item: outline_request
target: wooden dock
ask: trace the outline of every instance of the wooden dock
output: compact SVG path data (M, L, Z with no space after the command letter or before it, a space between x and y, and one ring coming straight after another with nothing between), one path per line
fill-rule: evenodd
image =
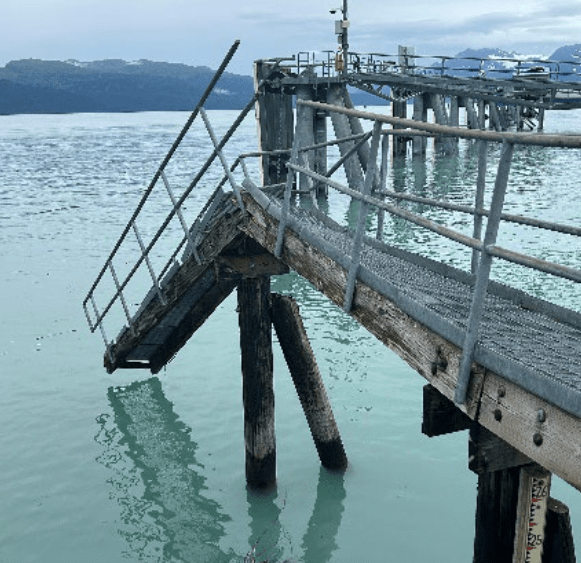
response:
M161 274L153 271L147 257L171 218L175 217L204 170L179 200L173 197L164 171L166 159L153 181L164 180L172 203L169 217L148 244L140 242L142 252L128 278L147 266L153 286L137 311L131 312L123 295L129 279L119 280L112 265L117 251L135 227L141 203L83 303L92 330L101 329L107 344L106 370L137 368L159 372L230 293L237 289L239 302L245 418L246 470L248 484L259 488L276 484L271 324L287 335L285 355L323 465L335 469L346 467L347 459L297 306L270 295L270 277L294 270L400 356L426 380L423 433L434 436L470 428L470 468L480 474L474 561L541 561L543 544L557 561L571 561L567 510L549 497L551 473L558 475L581 492L581 315L488 279L492 260L503 259L579 282L581 270L531 258L495 244L499 222L509 221L581 236L581 228L503 214L512 150L516 143L581 149L581 137L540 135L463 128L359 111L351 107L344 82L315 86L311 75L296 77L292 90L279 62L256 65L257 94L222 140L217 140L200 101L191 121L201 114L215 149L210 160L220 158L226 175L192 226L185 225L183 239ZM484 184L479 180L474 207L462 210L475 216L472 238L398 207L397 198L385 185L389 146L385 140L397 134L420 138L472 139L485 148L487 142L503 143L490 209L483 209ZM383 214L392 213L473 250L473 268L469 273L382 242ZM259 122L259 152L240 157L231 168L221 152L233 129L256 103ZM356 228L338 224L319 208L319 202L337 192L360 201ZM122 306L128 323L113 342L106 339L102 323L113 306ZM99 311L94 297L103 277L112 275L117 290L108 305ZM251 178L244 164L245 159L260 157L262 178ZM371 211L378 214L378 231L374 238L366 231L365 220ZM329 166L326 148L339 143L340 161ZM528 527L535 512L540 533L531 547ZM331 179L338 167L343 167L348 186ZM326 117L330 118L337 139L327 140ZM297 102L296 128L293 132L292 96ZM499 524L507 519L514 524L507 533ZM423 199L422 203L436 207L449 204ZM371 121L373 129L364 133L361 121ZM487 162L481 157L479 178L483 178ZM302 359L294 365L292 347ZM243 169L240 182L233 171ZM482 217L488 218L483 234ZM223 189L228 181L233 191Z

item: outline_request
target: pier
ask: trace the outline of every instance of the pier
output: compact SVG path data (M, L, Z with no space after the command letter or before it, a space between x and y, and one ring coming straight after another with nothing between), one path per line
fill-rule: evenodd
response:
M571 95L565 103L563 92L581 92L581 85L555 81L517 83L499 79L455 78L412 72L411 53L403 51L397 70L378 56L367 59L348 50L345 23L336 27L342 49L319 68L311 59L257 61L255 68L256 93L228 130L218 139L203 105L237 48L235 43L152 180L83 302L91 331L101 331L106 347L104 363L109 374L118 369L144 369L156 373L165 367L227 296L237 290L242 368L246 477L250 488L267 488L276 485L276 450L272 372L272 329L274 325L323 467L342 471L349 462L297 304L292 298L270 293L270 278L294 270L402 358L425 380L423 432L430 437L470 429L469 466L479 477L474 561L522 562L528 561L574 562L568 509L550 496L551 474L558 475L581 492L581 314L489 279L493 261L502 260L580 283L581 269L528 256L497 244L498 227L506 222L580 237L581 228L504 212L514 147L530 145L568 150L581 148L581 136L522 132L522 107L535 109L535 129L542 129L539 110L581 107ZM442 151L453 152L460 138L479 144L478 174L473 207L401 193L386 184L391 153L404 154L410 141L414 155L422 155L430 138L436 138ZM435 233L471 255L470 269L463 270L403 249L382 237L386 213ZM213 152L178 198L166 170L185 134L196 119L204 123ZM223 151L240 122L254 109L258 126L258 150L228 163ZM220 162L224 173L192 226L184 220L182 210L214 161ZM467 214L474 224L470 235L412 212L400 203L407 201ZM169 211L156 232L145 238L140 229L141 212L155 189L165 192ZM354 108L349 95L348 84L390 98L392 116ZM151 258L170 225L177 225L180 236L162 268L156 269ZM350 197L356 217L354 224L340 224L325 212L335 197ZM136 310L126 295L133 279L143 274L150 284ZM118 275L119 256L128 245L139 249L125 276ZM117 310L125 321L116 339L108 339L105 323ZM501 144L499 162L486 162L489 143ZM511 128L500 108L517 107ZM485 184L486 169L496 169L495 185ZM462 127L456 115L458 108L465 107L468 122ZM408 119L406 100L414 96L413 119ZM437 123L427 122L426 108L432 107ZM338 147L338 160L331 162L330 146ZM258 162L259 175L252 175L250 162ZM484 123L485 110L494 127ZM368 224L371 216L376 226L372 233Z

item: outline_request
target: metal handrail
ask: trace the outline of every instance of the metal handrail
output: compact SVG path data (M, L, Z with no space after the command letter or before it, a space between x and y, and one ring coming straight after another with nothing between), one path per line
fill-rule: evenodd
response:
M125 288L146 257L151 251L173 218L176 214L176 210L180 208L186 199L197 185L244 118L254 106L258 94L255 94L248 104L241 112L236 120L212 152L210 156L203 166L179 199L175 203L166 218L156 232L147 246L143 250L142 254L121 284L121 291ZM108 268L107 264L116 254L125 238L128 231L132 228L135 223L136 214L134 213L132 218L123 232L119 240L109 258L92 286L82 304L86 309L86 304L101 280ZM118 291L105 307L94 323L89 323L92 333L97 328L107 314L118 297ZM142 199L138 208L140 211L146 201Z
M448 126L396 117L326 104L307 100L298 100L296 105L303 105L320 110L341 113L351 117L356 117L411 129L430 132L440 136L449 136L459 138L497 142L507 141L515 144L565 148L581 148L581 135L559 135L488 131L477 129L467 129L458 127Z
M473 260L474 288L463 348L455 397L456 404L462 405L465 401L470 380L470 370L477 341L493 259L498 258L580 283L581 279L581 269L568 267L503 248L495 244L500 222L505 220L581 237L581 228L502 213L507 188L513 149L516 144L565 148L581 148L581 135L543 135L473 130L431 124L303 100L299 100L298 104L318 109L373 121L372 147L373 155L369 162L362 192L347 187L323 174L319 174L300 164L295 156L288 162L289 176L280 220L276 249L276 255L281 254L293 174L299 173L349 196L361 203L359 219L354 233L346 284L344 308L348 313L351 308L356 277L360 262L361 248L367 206L371 205L473 249L479 259ZM487 141L503 142L490 209L485 211L482 204L486 158L479 159L477 200L474 208L392 192L384 189L376 190L375 195L371 195L380 135L387 133L380 130L383 123L425 131L434 135L443 135L480 140L480 155L485 156ZM390 204L374 196L388 196L403 200L414 201L445 209L469 213L475 216L474 236L471 237L395 205ZM480 240L480 230L476 224L484 216L488 217L484 240ZM386 160L387 152L384 147L382 160ZM385 176L385 163L382 162L382 175ZM295 140L294 153L298 154L296 147L299 141ZM308 150L313 148L303 146L301 150Z
M492 59L487 57L406 54L405 58L414 62L410 65L404 65L398 64L400 54L348 52L347 63L350 73L393 74L407 73L440 76L448 76L447 71L462 71L470 73L469 78L483 78L487 72L497 75L507 75L526 79L526 69L536 66L541 66L547 69L551 81L570 84L581 88L577 80L567 80L568 77L581 77L581 65L579 61L560 61L538 58L522 59L510 57L500 57ZM294 58L299 72L308 66L312 68L322 68L324 77L327 68L331 63L330 54L334 51L323 51L327 56L327 60L320 60L315 57L316 52L301 52ZM491 61L509 64L513 67L484 70L484 64ZM475 62L473 66L459 68L452 65L453 61L462 61ZM420 64L424 61L436 61L429 64ZM571 70L561 70L568 67ZM306 61L301 57L306 56Z
M162 173L166 167L196 118L200 110L208 98L239 46L240 41L236 40L228 52L222 63L205 90L202 96L182 129L157 170L145 191L140 201L123 231L108 258L106 262L89 291L89 295L94 290L107 269L107 265L113 258L117 252L149 197Z
M100 328L109 356L111 356L111 343L108 342L103 325L103 320L119 298L130 328L134 332L133 321L123 292L139 268L145 261L153 283L153 288L161 302L165 301L160 282L164 277L186 241L190 244L195 259L200 262L195 243L194 228L198 222L190 230L182 214L183 203L204 176L216 158L220 159L226 172L226 178L230 180L236 192L236 185L228 174L228 169L222 150L246 116L254 107L261 88L270 79L284 59L276 60L268 75L257 85L255 94L243 109L220 141L217 140L206 115L203 106L237 49L240 42L236 39L186 123L158 168L136 208L83 301L83 307L91 332ZM179 198L175 197L165 173L165 169L193 123L200 113L214 147L210 156ZM171 209L164 221L147 244L142 239L137 226L136 221L160 178L162 179L168 196L171 202ZM160 274L156 274L149 258L150 253L175 215L179 218L184 234L176 250ZM133 231L140 249L140 253L133 266L123 280L119 280L113 262L128 235L129 231ZM95 292L102 282L107 271L112 277L115 289L113 296L100 312L97 308ZM222 182L202 211L202 215L213 209L212 203L221 191ZM91 314L89 303L93 310Z

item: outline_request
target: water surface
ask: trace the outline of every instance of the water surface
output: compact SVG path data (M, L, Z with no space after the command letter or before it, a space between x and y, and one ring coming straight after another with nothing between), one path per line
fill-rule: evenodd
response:
M322 471L283 358L275 342L275 372L278 490L267 496L250 495L245 488L241 382L235 295L227 300L158 377L134 370L107 375L102 367L103 344L98 334L90 335L80 304L144 189L188 115L177 113L0 116L0 360L2 392L0 396L0 562L11 563L79 561L238 562L253 546L262 559L291 559L311 563L359 561L462 562L471 561L477 477L467 469L467 433L428 439L420 431L424 379L294 273L273 280L273 290L293 294L299 302L351 464L343 477ZM508 210L579 225L577 174L581 160L579 153L518 149L507 205ZM425 161L393 162L389 181L398 189L465 202L475 174L475 149L464 143L457 158L442 157L431 148ZM388 219L385 238L465 268L470 258L412 227ZM500 238L539 255L579 266L579 247L550 235L525 234L504 230ZM536 294L579 310L579 290L566 283L530 276L509 268L493 274ZM202 130L189 136L178 161L167 173L178 193L191 180L194 168L210 150ZM578 492L557 480L552 494L569 505L577 533L581 504ZM251 118L244 123L226 158L254 148L255 124ZM552 113L547 117L547 129L580 131L580 113ZM187 212L191 221L213 187L211 182L200 186ZM235 113L209 112L217 131L225 131ZM160 193L145 214L153 222L167 202ZM345 220L350 203L337 201L331 212ZM471 227L465 216L451 219L469 234Z

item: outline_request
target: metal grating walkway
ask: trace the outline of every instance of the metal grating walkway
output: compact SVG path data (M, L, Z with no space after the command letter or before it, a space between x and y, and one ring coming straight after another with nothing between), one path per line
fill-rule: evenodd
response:
M581 315L495 282L489 282L474 360L577 416L581 416ZM462 346L467 327L473 295L474 278L459 270L366 238L361 251L361 268L383 280L389 289L387 297L392 299L412 317L434 329L458 346ZM318 217L302 209L292 207L290 223L299 224L301 236L327 254L349 256L353 246L353 233L317 213ZM271 198L271 202L276 206L281 206L281 201ZM317 240L324 240L328 245L317 244ZM413 301L414 307L405 306Z

